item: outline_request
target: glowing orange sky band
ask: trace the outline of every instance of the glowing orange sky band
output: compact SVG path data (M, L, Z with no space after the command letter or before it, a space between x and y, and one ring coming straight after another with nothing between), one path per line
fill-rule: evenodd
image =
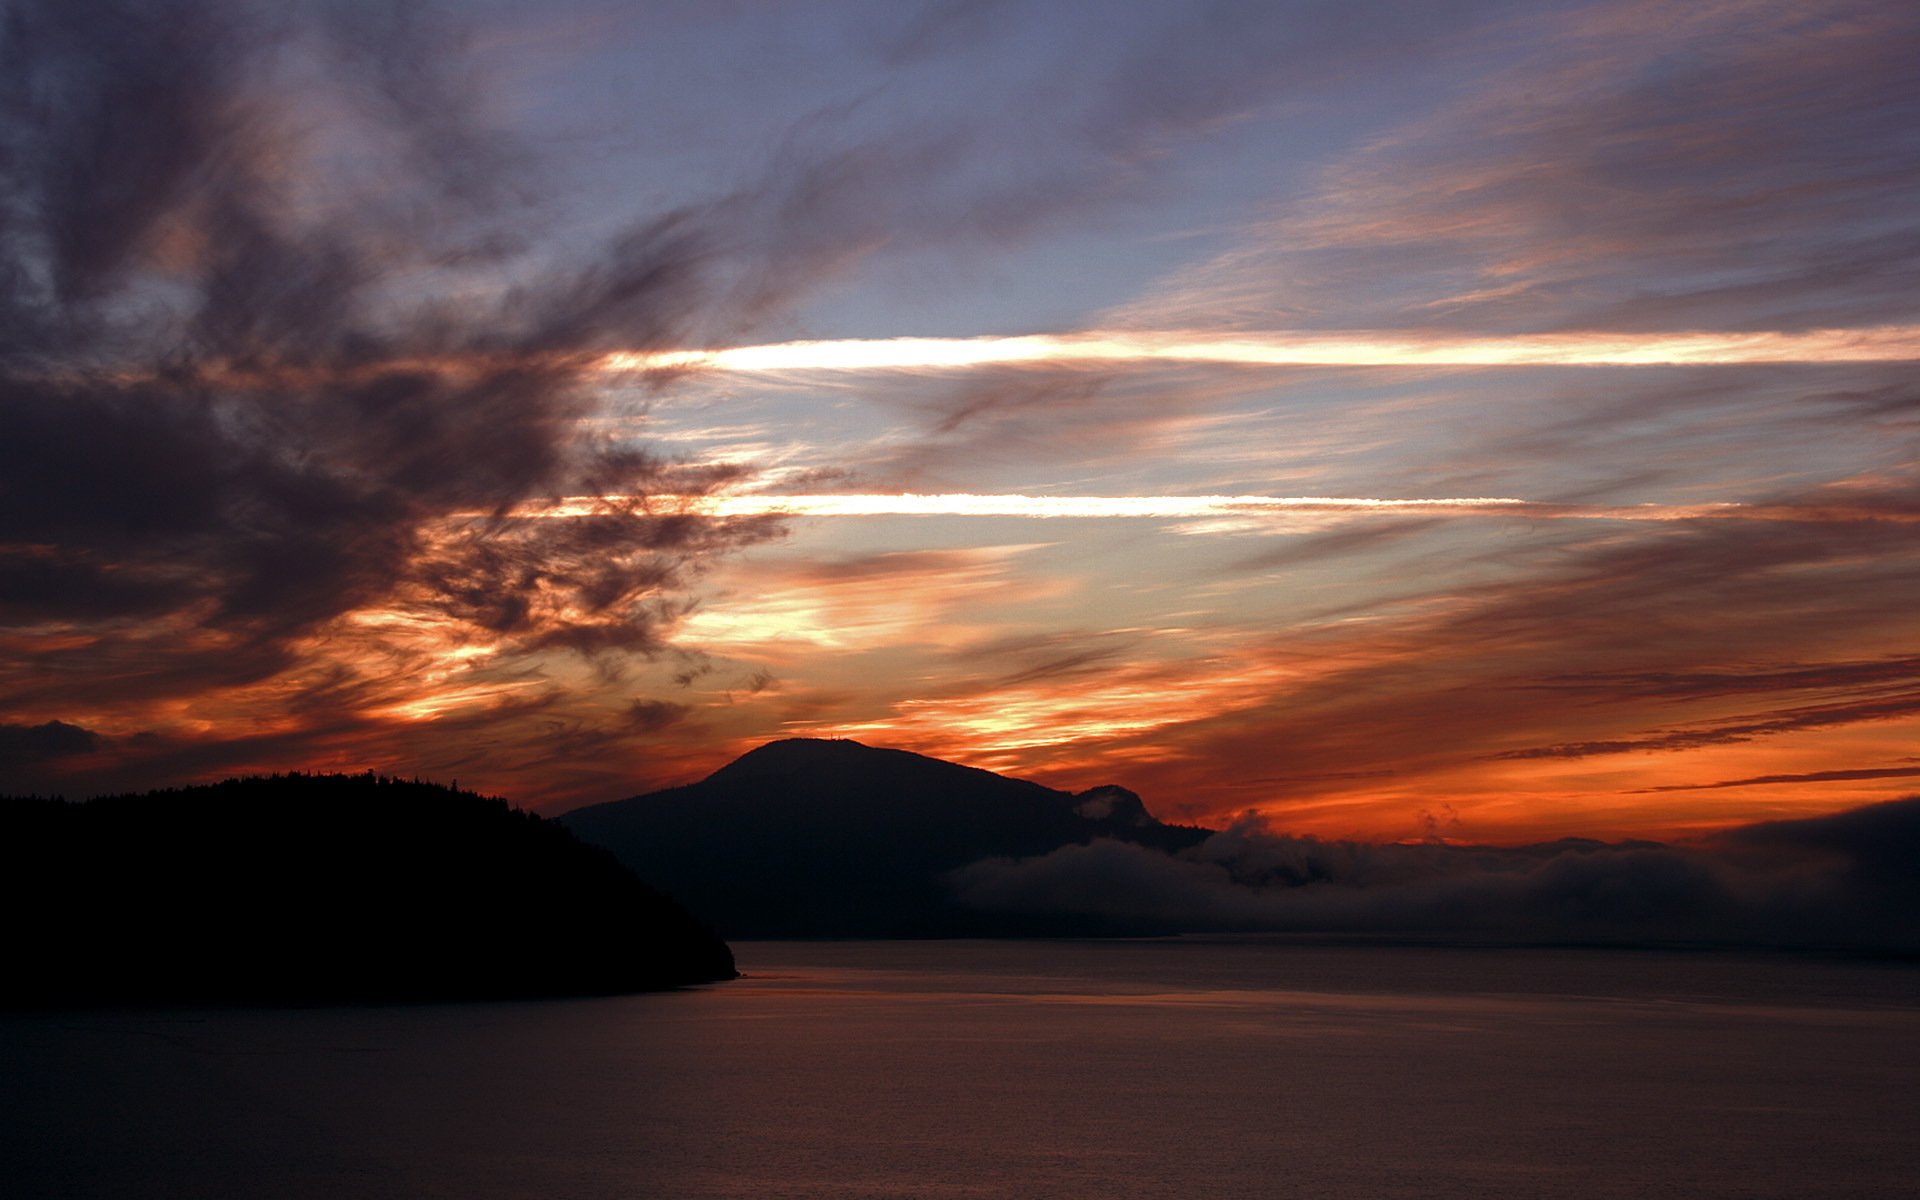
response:
M1168 497L1144 496L1072 496L952 494L844 494L798 495L750 494L713 497L700 504L717 515L876 516L894 515L1053 518L1145 518L1182 519L1287 512L1337 512L1366 511L1445 512L1526 507L1526 501L1498 498L1429 499L1402 500L1316 497L1216 496Z
M826 517L919 516L1050 518L1136 518L1189 520L1213 518L1325 514L1488 515L1529 518L1640 521L1677 521L1711 519L1821 522L1875 520L1920 524L1920 513L1869 509L1841 503L1799 506L1714 503L1686 505L1570 505L1496 497L1402 499L1236 495L1173 496L1055 496L1012 494L962 494L747 494L700 497L658 497L710 516L793 516ZM520 510L522 517L586 516L628 497L572 497L555 504Z
M1199 332L1092 331L1074 334L955 338L916 337L799 341L718 349L612 353L601 362L608 371L697 368L737 372L841 371L966 368L978 366L1172 362L1283 366L1569 366L1719 365L1920 361L1920 325L1794 332L1690 333L1631 333L1587 332L1509 335L1394 335L1371 332L1214 334Z

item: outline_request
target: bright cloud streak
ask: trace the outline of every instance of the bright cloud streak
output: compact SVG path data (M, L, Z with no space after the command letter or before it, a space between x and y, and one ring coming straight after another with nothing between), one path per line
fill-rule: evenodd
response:
M1076 496L949 494L849 494L793 495L752 494L715 497L707 502L716 515L887 516L891 515L1053 518L1118 518L1183 519L1282 512L1396 511L1413 513L1497 510L1528 507L1526 501L1500 498L1390 500L1361 498L1237 496Z
M1688 505L1570 505L1501 497L1401 499L1240 495L1164 496L1057 496L1010 494L907 494L751 494L677 498L696 512L719 517L774 516L839 517L901 516L1010 517L1045 519L1119 518L1185 520L1230 517L1359 514L1434 515L1488 515L1526 518L1664 522L1709 519L1818 522L1872 520L1920 523L1920 513L1859 508L1845 504L1795 506L1712 503ZM569 497L555 504L519 510L520 517L557 518L591 515L628 497Z
M1081 363L1182 362L1280 366L1525 366L1714 365L1920 361L1920 325L1796 332L1654 333L1577 332L1516 335L1397 335L1372 332L1215 334L1196 331L1092 331L1074 334L960 338L917 337L799 341L720 349L611 353L602 362L611 371L701 368L739 372L844 371L963 368L992 365L1057 365Z

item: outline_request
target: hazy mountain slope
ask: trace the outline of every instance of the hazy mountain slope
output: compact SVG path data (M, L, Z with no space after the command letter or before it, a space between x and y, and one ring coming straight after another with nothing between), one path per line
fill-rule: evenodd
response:
M923 756L848 742L793 738L756 749L696 784L576 810L560 820L590 843L601 845L730 937L805 936L927 936L1056 932L1116 932L1131 929L1103 919L1015 917L982 913L954 904L945 875L984 858L1031 856L1098 838L1114 838L1172 850L1203 841L1207 831L1161 824L1125 789L1107 786L1076 795Z

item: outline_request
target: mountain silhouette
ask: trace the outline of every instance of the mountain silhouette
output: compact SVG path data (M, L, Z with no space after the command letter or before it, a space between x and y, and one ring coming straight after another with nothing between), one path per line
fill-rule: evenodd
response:
M0 889L10 920L0 1001L18 1005L161 1003L279 1004L503 998L628 992L734 978L732 953L712 932L613 860L555 823L472 793L378 777L292 774L72 804L43 798L0 800Z
M757 748L697 783L576 810L559 819L585 841L604 847L728 937L895 937L1137 933L1152 931L1097 917L988 914L955 903L945 877L959 867L987 858L1032 856L1105 837L1174 851L1202 842L1210 831L1160 823L1131 791L1110 785L1075 794L920 755L843 740L790 739Z

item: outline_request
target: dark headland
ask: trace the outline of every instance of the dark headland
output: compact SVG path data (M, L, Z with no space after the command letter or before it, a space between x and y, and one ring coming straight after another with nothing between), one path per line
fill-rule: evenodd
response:
M733 978L732 952L711 931L600 850L583 844L558 824L471 793L377 777L294 774L77 803L38 799L0 801L0 883L11 925L0 996L9 1005L120 1004L293 1004L518 998L653 990Z
M731 938L1008 936L1129 934L1167 931L1090 915L988 913L957 904L946 881L949 872L984 859L1034 856L1105 838L1172 852L1203 842L1212 831L1157 821L1132 791L1109 785L1074 794L921 755L843 740L791 739L765 744L694 784L576 810L559 819L585 841L601 846Z

